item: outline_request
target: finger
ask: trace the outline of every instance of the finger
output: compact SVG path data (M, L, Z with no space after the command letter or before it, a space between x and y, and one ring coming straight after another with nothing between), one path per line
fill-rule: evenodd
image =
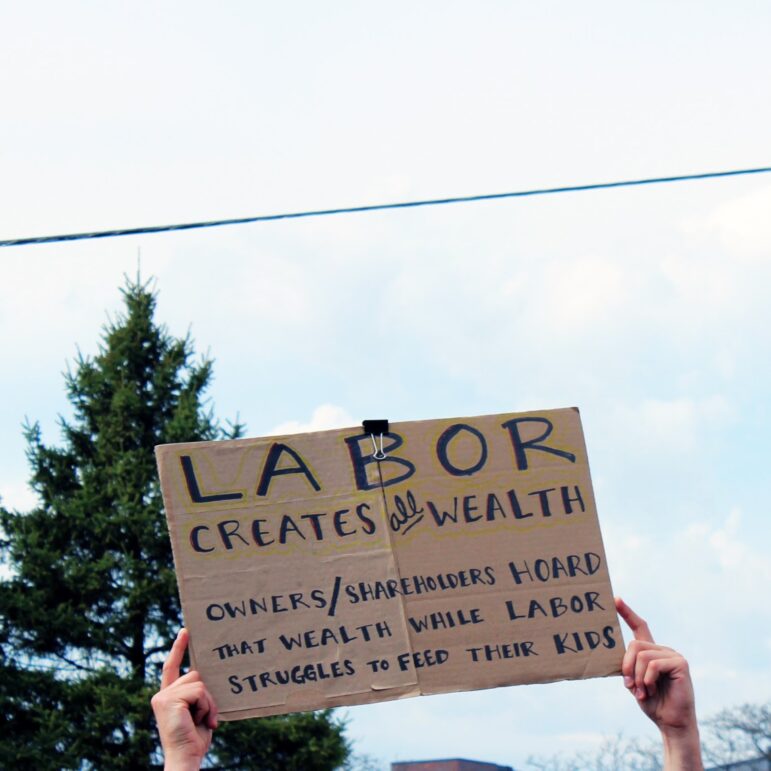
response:
M655 686L657 680L663 674L669 673L674 667L673 661L678 657L672 657L672 650L661 648L645 649L639 653L636 660L634 677L635 685L635 695L638 699L642 699L649 695L653 696L656 686L649 690L648 686Z
M635 663L634 684L633 693L638 700L642 700L646 698L647 692L644 682L646 673L650 664L650 660L647 655L648 651L642 651L638 656Z
M662 677L666 675L674 669L674 663L671 658L654 660L649 663L645 671L643 678L643 686L649 698L653 698L658 694L659 688L659 682Z
M217 708L213 698L205 685L200 679L197 672L192 672L176 681L171 689L167 691L177 703L182 704L189 712L195 726L204 726L210 729L216 727ZM193 680L186 680L191 674L197 677Z
M634 674L636 658L638 651L633 645L629 645L623 657L621 669L623 678L624 686L627 688L633 688L634 684Z
M687 671L687 663L682 656L673 651L668 656L651 661L645 672L644 679L644 685L649 696L654 697L661 689L663 684L669 681L676 679L684 670Z
M180 668L188 642L189 632L183 627L179 632L173 644L170 652L163 666L161 684L162 689L167 687L176 681L180 675Z
M195 703L191 713L193 718L194 725L199 726L205 725L208 726L208 722L207 718L209 711L208 701L204 696Z
M633 633L635 639L654 643L654 639L649 629L647 622L639 616L618 596L615 600L616 609L619 614Z
M622 660L622 664L621 668L624 679L624 685L628 688L634 687L635 682L635 670L637 658L641 652L653 650L656 651L672 651L669 649L655 643L639 640L632 640L629 645Z
M208 721L209 728L213 730L218 727L218 708L211 694L209 694L210 706L209 716Z
M177 679L170 687L177 689L183 686L202 681L199 672L195 670L191 670Z
M197 695L195 702L191 707L191 711L194 724L198 726L203 725L209 727L209 719L212 709L212 701L210 695L204 686L201 686L201 690Z

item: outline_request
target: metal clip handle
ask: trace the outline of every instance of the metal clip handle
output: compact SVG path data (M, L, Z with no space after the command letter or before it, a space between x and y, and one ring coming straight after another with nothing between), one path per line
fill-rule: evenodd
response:
M365 420L362 424L363 431L369 434L373 443L373 458L377 460L384 460L387 456L384 451L383 436L389 432L389 420ZM379 449L375 437L376 433L380 435Z

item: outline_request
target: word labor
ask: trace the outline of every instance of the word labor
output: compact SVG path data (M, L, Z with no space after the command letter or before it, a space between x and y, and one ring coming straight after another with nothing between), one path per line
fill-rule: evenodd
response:
M391 432L383 435L385 458L376 458L372 453L370 435L363 433L344 438L357 491L366 491L402 483L417 473L415 462L396 453L404 443L404 438L398 433ZM480 430L469 424L459 422L451 425L442 431L435 443L433 453L444 472L453 477L473 476L484 469L489 457L488 440ZM568 450L545 443L553 431L554 425L545 417L528 416L509 419L499 425L508 434L513 454L514 467L519 471L526 471L530 466L533 452L557 457L569 463L576 463L576 455ZM265 500L277 478L296 475L304 479L309 491L322 492L322 485L312 463L297 450L284 442L273 442L268 448L256 481L255 500ZM193 504L235 503L247 499L247 490L221 490L214 492L204 492L192 455L183 454L179 458L187 492ZM474 459L461 464L453 455L453 449L460 442L475 446ZM378 474L369 474L373 463Z

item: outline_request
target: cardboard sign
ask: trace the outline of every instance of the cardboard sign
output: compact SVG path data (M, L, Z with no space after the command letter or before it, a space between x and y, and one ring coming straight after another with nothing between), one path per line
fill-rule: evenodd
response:
M606 566L578 409L560 409L541 412L397 423L381 438L385 458L379 459L381 439L356 428L289 436L160 446L156 449L185 622L191 633L191 657L227 720L446 692L619 674L623 647Z

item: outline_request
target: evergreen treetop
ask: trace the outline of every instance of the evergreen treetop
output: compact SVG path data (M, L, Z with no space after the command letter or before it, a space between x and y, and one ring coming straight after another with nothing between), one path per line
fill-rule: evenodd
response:
M209 358L194 364L191 337L176 339L155 322L156 295L138 279L122 289L126 310L106 327L96 356L79 356L64 378L73 418L61 419L62 447L46 446L38 423L25 425L32 485L40 504L29 513L0 509L0 536L9 576L0 581L0 724L0 767L138 769L162 763L148 700L157 687L159 667L182 622L154 454L156 444L234 438L242 432L238 423L224 430L205 406L204 395L213 374ZM334 769L349 753L340 724L325 712L227 725L217 732L212 756L233 768ZM318 750L309 762L294 766L298 755L312 746ZM257 763L256 740L266 756Z

